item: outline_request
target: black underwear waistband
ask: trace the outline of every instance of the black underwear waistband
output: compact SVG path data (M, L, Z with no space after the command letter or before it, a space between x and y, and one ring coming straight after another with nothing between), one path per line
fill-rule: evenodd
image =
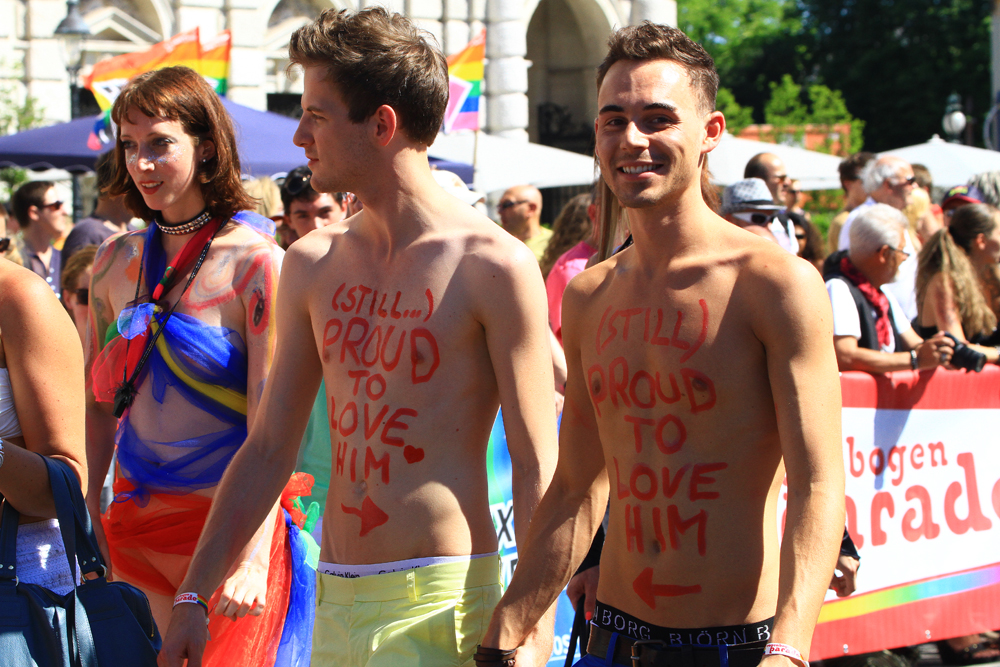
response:
M597 627L624 635L636 640L659 640L671 645L688 645L692 646L725 645L733 646L737 645L770 641L774 617L757 622L741 625L698 628L671 628L651 624L597 600L592 623Z

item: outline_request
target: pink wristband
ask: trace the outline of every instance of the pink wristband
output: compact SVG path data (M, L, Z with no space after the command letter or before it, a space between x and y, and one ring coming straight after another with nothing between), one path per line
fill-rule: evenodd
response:
M208 602L203 596L193 592L183 593L177 595L174 599L173 605L175 608L178 604L187 603L191 603L200 605L208 615L209 611Z
M764 656L773 655L780 655L788 658L798 663L804 667L809 667L809 663L803 658L798 650L791 646L780 643L769 643L765 645Z

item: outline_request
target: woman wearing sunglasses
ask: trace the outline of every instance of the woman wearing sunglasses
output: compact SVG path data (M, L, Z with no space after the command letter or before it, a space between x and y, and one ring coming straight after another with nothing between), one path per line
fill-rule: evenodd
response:
M60 532L46 466L40 455L59 459L69 464L85 486L87 477L84 437L84 382L82 349L69 317L47 282L29 270L3 257L10 244L0 225L0 494L20 515L16 549L16 576L20 582L39 584L59 594L67 594L74 587Z
M111 112L118 129L111 196L123 195L130 212L148 222L148 229L111 238L97 252L89 296L88 403L88 459L93 464L88 505L97 519L100 488L116 445L115 499L102 518L103 542L115 575L145 591L162 632L174 604L193 603L211 611L205 665L270 665L280 658L279 639L311 628L307 607L290 608L290 583L301 574L303 548L293 549L290 540L302 539L288 518L292 487L232 564L226 581L209 601L177 588L185 574L224 469L244 441L266 380L274 348L273 305L282 253L273 240L273 222L248 211L255 203L242 188L233 126L220 101L202 77L186 67L172 67L141 75L124 87ZM299 620L295 627L284 628L286 616Z

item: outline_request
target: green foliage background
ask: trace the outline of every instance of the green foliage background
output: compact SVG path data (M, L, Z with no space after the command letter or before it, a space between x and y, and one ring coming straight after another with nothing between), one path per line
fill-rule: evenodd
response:
M702 45L714 57L726 95L720 98L720 109L750 108L754 122L766 122L773 83L783 106L772 104L771 112L783 119L800 112L803 107L815 117L838 116L843 110L864 121L863 129L855 127L851 150L858 150L861 133L866 150L880 151L926 141L940 130L946 99L952 91L971 101L975 141L981 141L981 120L990 107L990 0L678 0L678 26ZM785 76L799 88L795 105ZM744 112L736 125L747 120Z

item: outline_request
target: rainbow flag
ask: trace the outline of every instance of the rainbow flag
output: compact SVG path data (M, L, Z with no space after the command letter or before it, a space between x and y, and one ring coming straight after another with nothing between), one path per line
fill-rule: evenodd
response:
M232 38L230 30L225 30L215 37L201 42L201 58L197 70L213 87L220 96L226 95L228 88L228 79Z
M480 130L480 110L481 92L484 75L486 32L484 28L463 50L447 58L448 65L450 92L448 107L446 111L443 131L447 133L456 130Z
M202 74L220 96L227 92L231 38L231 34L228 30L202 43L198 27L156 44L144 51L126 54L99 61L85 80L84 84L94 95L102 112L97 118L87 141L88 148L98 150L112 139L110 110L122 87L132 78L143 73L166 67L181 65L189 67Z

